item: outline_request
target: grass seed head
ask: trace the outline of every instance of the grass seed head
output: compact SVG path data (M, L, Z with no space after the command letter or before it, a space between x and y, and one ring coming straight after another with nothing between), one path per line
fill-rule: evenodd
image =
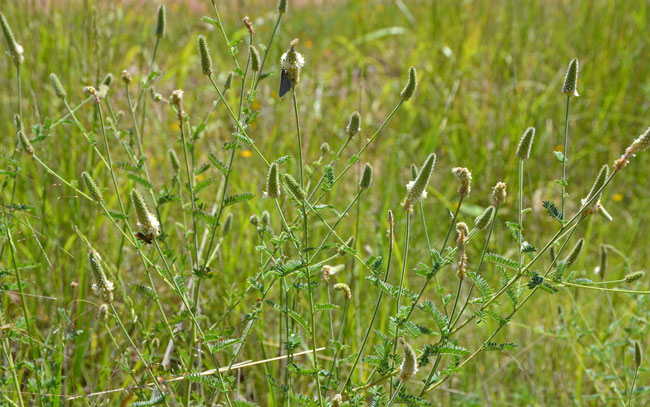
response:
M498 182L493 189L492 196L493 205L498 206L496 205L501 205L505 203L507 196L507 188L506 184L502 182Z
M4 15L0 12L0 25L4 34L8 49L8 53L12 58L16 66L21 65L24 61L24 51L22 46L16 42L15 38L11 29Z
M351 114L348 124L346 128L346 133L350 139L351 138L352 138L360 132L361 126L361 120L359 112L356 111Z
M305 197L305 193L296 180L292 176L288 174L284 174L284 179L287 187L293 196L300 202L304 201Z
M516 152L517 157L521 160L525 160L529 159L535 134L535 127L529 127L524 133L521 138L518 148Z
M166 12L165 7L164 5L160 5L158 9L157 15L156 36L159 40L165 37L166 20Z
M249 49L251 61L251 69L255 72L259 72L260 70L261 64L261 60L260 55L257 49L253 45L249 45Z
M49 78L54 90L56 95L59 99L64 100L67 96L66 92L58 77L55 73L51 73Z
M350 288L347 284L343 283L338 283L333 286L334 290L338 291L342 291L346 300L350 300L352 297L351 289Z
M207 42L204 36L200 35L198 38L199 52L200 56L200 60L203 74L207 76L211 76L213 72L212 58L211 57Z
M460 197L460 198L464 198L468 197L471 191L471 185L472 175L470 171L466 168L460 167L456 167L451 170L451 172L456 178L459 182L459 187L457 191Z
M408 81L403 89L400 94L402 101L408 101L413 95L416 89L417 85L417 79L416 70L414 67L410 67Z
M368 163L366 163L360 180L359 187L363 190L365 190L369 188L372 182L373 174L373 170L372 166Z
M160 224L158 220L149 210L140 192L136 189L132 189L131 194L131 198L136 212L136 216L138 220L138 225L141 229L142 233L149 239L152 240L158 237L161 232Z
M101 258L98 253L92 250L88 253L91 271L95 281L92 286L93 293L101 298L108 303L113 302L113 294L114 286L112 282L108 280L104 272Z
M489 206L482 214L475 218L475 222L474 223L476 228L480 230L484 230L490 224L490 220L491 220L494 213L494 206Z
M400 368L399 378L402 382L406 382L410 380L418 371L418 367L417 358L416 354L413 348L402 337L399 340L403 347L403 351L404 355L402 364Z
M578 72L578 58L573 58L570 62L566 73L562 89L563 93L569 96L573 96L578 97L579 95L577 90Z
M273 199L277 199L281 196L281 192L279 176L278 164L274 161L270 166L267 178L267 188L263 195L267 198Z
M26 135L22 130L19 130L18 133L19 140L22 147L27 154L31 156L34 154L34 149L29 139Z
M420 170L415 180L411 181L406 185L407 193L402 205L411 214L414 205L427 197L427 193L426 189L435 165L436 155L432 153L427 158Z
M92 177L86 172L82 172L82 177L83 181L91 196L95 201L99 202L103 201L103 196L99 188Z

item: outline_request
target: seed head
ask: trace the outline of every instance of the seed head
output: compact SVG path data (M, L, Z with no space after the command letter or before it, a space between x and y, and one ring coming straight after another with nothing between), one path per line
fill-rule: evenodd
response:
M34 149L30 141L23 131L19 130L18 132L18 136L22 147L27 154L31 156L34 154Z
M641 279L644 275L645 274L644 271L638 271L627 274L625 277L625 281L629 283Z
M211 76L213 72L212 67L212 60L206 39L202 34L198 38L198 42L199 48L200 58L202 69L203 74L207 76Z
M233 219L233 215L232 213L228 213L225 218L224 221L222 228L222 236L224 236L228 235L232 227Z
M270 213L266 210L264 210L261 215L261 222L264 228L269 227L271 221L270 217Z
M113 294L114 286L112 282L108 280L104 272L101 258L97 252L91 250L89 253L89 259L91 271L95 281L92 286L93 293L108 303L113 302Z
M402 101L408 101L413 95L416 89L417 85L416 69L412 66L409 70L409 77L407 82L400 94Z
M12 58L16 66L21 65L24 61L24 51L22 46L16 42L15 38L10 27L7 22L4 15L0 12L0 24L4 33L5 38L7 45L9 54Z
M326 142L324 142L320 147L320 151L322 155L326 154L330 152L330 147L328 143Z
M168 151L171 164L175 175L179 174L180 168L180 163L179 159L177 155L173 149L169 149L169 151Z
M94 98L95 103L100 103L101 94L92 86L87 86L83 88L83 92L88 95Z
M281 56L281 68L286 71L292 84L294 87L298 85L300 81L300 73L305 63L303 55L299 53L294 49L298 42L298 39L293 39L295 40L291 41L289 50Z
M224 91L225 91L231 88L232 84L233 76L234 76L233 72L229 72L224 83Z
M305 199L305 194L304 192L296 180L292 176L288 174L284 174L284 180L288 189L294 197L296 199L301 202Z
M282 14L286 13L288 0L279 0L277 9L280 14Z
M359 187L363 190L368 189L370 186L372 182L373 173L373 169L372 166L368 163L366 163L364 167L364 172L363 170L362 176L360 180Z
M95 201L99 202L103 201L103 197L101 192L99 188L91 176L86 172L82 172L82 177L83 181L91 196Z
M430 179L435 164L436 154L430 154L422 166L416 179L410 182L406 185L407 193L402 205L411 214L414 205L427 197L427 193L426 188Z
M267 188L263 195L267 198L274 199L278 199L281 195L281 190L280 186L278 165L275 161L270 166L267 178Z
M342 291L346 300L350 300L352 297L351 290L349 286L347 284L343 283L338 283L333 286L334 290L338 291Z
M249 17L247 16L246 15L243 19L243 23L249 32L249 35L252 37L255 33L255 31L252 23L251 22Z
M464 222L458 222L456 225L456 231L458 235L457 241L457 245L460 249L460 255L458 263L457 275L460 280L464 280L466 278L467 262L467 257L465 248L465 244L467 240L469 234L469 230L467 226Z
M582 238L578 240L578 241L572 250L569 254L564 260L566 263L567 267L569 267L576 261L582 250L584 245L584 239Z
M634 346L634 352L635 350L634 357L635 367L638 369L642 362L642 353L639 341L635 341Z
M577 58L573 58L570 62L566 73L562 90L563 93L569 96L573 96L578 97L579 95L577 91L578 71L578 62Z
M399 378L402 382L406 382L412 378L418 371L418 367L417 358L416 354L413 348L401 337L399 340L403 347L404 356L402 364L400 370L399 374Z
M141 194L136 189L132 189L131 194L131 198L134 205L139 226L142 232L148 239L152 240L159 236L161 232L160 224L158 220L149 210Z
M520 143L516 152L517 157L522 160L526 160L529 159L535 134L535 127L529 127L524 133L521 138Z
M250 45L249 48L250 55L251 61L251 67L254 72L258 72L260 71L261 63L260 55L257 49L252 45Z
M157 18L156 32L156 36L159 40L160 39L165 37L166 15L165 9L164 5L160 5L158 9Z
M356 112L356 111L351 114L349 122L346 128L346 134L350 137L348 138L352 138L360 132L360 128L361 128L360 124L361 120L359 112Z
M489 225L491 220L494 213L494 206L489 206L482 214L475 218L475 222L474 223L476 228L480 230L484 229Z
M492 198L493 196L493 205L497 206L505 203L507 195L507 193L506 188L507 190L506 184L502 182L498 182L493 189Z
M451 170L452 173L460 183L457 193L458 192L460 198L464 198L468 197L471 191L471 184L472 176L470 171L466 168L460 167L456 167Z
M56 95L59 99L63 100L65 99L67 95L58 77L55 73L51 73L50 76L50 81L54 89Z
M325 265L321 268L322 275L322 279L327 282L328 280L329 282L330 277L340 272L344 269L344 265L340 264L335 266Z
M130 84L132 80L132 76L129 71L125 69L125 70L122 71L121 76L122 81L126 84Z
M650 127L640 136L627 148L625 152L615 163L615 170L619 171L626 166L629 162L629 158L635 156L637 152L642 152L650 148Z

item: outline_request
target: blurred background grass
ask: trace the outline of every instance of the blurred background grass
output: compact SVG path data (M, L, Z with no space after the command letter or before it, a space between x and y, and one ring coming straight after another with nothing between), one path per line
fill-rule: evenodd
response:
M429 152L437 152L438 160L426 206L433 242L441 242L447 226L447 211L454 208L456 186L449 172L453 166L467 166L473 173L472 195L460 214L467 223L488 203L491 187L500 179L511 185L509 205L499 212L501 220L514 220L517 164L514 154L520 135L528 125L538 128L531 160L526 168L525 205L534 209L526 218L527 239L539 248L557 227L543 212L542 200L559 202L561 166L551 151L561 150L565 103L561 88L566 65L573 56L580 59L579 97L571 102L568 174L569 189L568 214L575 211L601 165L612 162L649 125L650 79L648 27L650 3L646 1L454 1L408 0L386 1L343 1L291 2L266 65L274 74L262 82L256 106L260 114L249 133L269 158L295 153L295 134L290 101L277 99L279 56L295 37L307 61L298 93L308 158L316 161L320 144L327 141L335 151L344 141L344 127L351 111L360 110L364 123L359 146L395 105L409 66L418 67L419 87L414 99L402 108L362 159L375 166L375 184L360 204L362 222L355 225L354 216L342 227L341 236L356 234L362 258L385 250L385 213L389 209L397 210L413 163L420 165ZM449 381L434 399L446 405L602 405L593 394L610 391L612 364L630 381L633 361L629 340L647 337L648 300L641 298L564 291L557 297L541 295L499 335L500 341L516 341L521 347L508 356L484 354L463 373ZM0 6L25 50L23 77L25 120L28 126L59 118L64 110L49 85L49 72L58 73L74 105L85 98L81 87L97 83L109 72L117 77L126 68L140 81L153 50L156 2L139 2L0 0ZM15 201L31 207L27 214L53 267L48 267L30 230L22 227L16 239L21 260L40 263L26 275L28 293L59 297L55 307L36 300L29 305L44 336L58 318L55 308L70 308L75 329L84 331L69 354L80 377L67 384L70 394L121 385L96 379L110 377L111 350L96 349L97 342L106 343L102 330L93 331L92 311L76 302L88 289L69 287L69 282L83 281L86 268L85 248L72 229L75 225L106 253L118 254L119 236L94 209L71 198L69 192L25 159ZM212 15L208 1L167 1L168 32L158 51L156 90L167 97L176 87L185 89L185 104L194 124L209 113L216 95L200 72L195 36L203 33L211 44L217 79L222 82L233 67L219 32L199 18ZM650 251L645 228L649 221L648 178L650 158L642 156L634 159L602 199L615 221L591 218L583 229L587 245L577 266L584 277L593 278L601 243L613 244L636 270L647 268ZM223 250L218 277L205 291L204 312L219 316L228 304L221 299L255 270L257 236L246 220L268 208L269 203L257 198L232 210L237 222ZM95 167L83 138L71 124L56 129L36 146L41 157L69 179ZM176 144L177 129L167 107L150 105L144 137L150 171L155 181L168 182L171 176L165 151ZM275 1L245 0L218 4L224 26L231 39L245 39L242 17L250 15L257 33L256 43L266 43L276 19ZM16 111L15 70L8 57L0 59L0 131L4 136L2 155L12 155L13 116ZM233 191L263 192L265 169L256 156L243 149L236 158ZM206 164L209 151L222 155L221 146L230 139L231 124L224 109L217 109L199 143L197 162ZM350 282L357 302L349 321L350 344L361 336L369 307L360 295L362 276L356 269ZM357 181L351 179L327 200L341 211L350 200ZM490 249L511 256L515 247L502 225ZM489 334L490 323L470 328L465 346L472 349ZM413 262L427 259L420 224L414 229ZM621 278L627 270L623 258L610 253L610 277ZM121 83L111 90L117 109L127 110ZM5 295L2 302L9 315L18 314L18 307ZM448 291L455 289L455 275L440 276ZM128 260L119 272L124 280L133 278ZM85 106L82 115L87 123L92 122L93 108ZM251 345L247 358L259 357L259 348ZM641 372L639 385L647 386L648 370ZM402 233L405 221L399 210L397 230ZM264 392L267 387L250 383L251 391ZM378 323L386 325L389 312L385 310ZM116 197L108 197L108 207L116 208ZM638 399L650 402L646 387ZM477 259L478 243L469 252ZM240 62L247 56L242 42ZM396 249L396 262L401 262L401 251ZM9 267L6 253L1 267ZM644 279L637 288L649 287ZM99 184L110 185L107 176Z

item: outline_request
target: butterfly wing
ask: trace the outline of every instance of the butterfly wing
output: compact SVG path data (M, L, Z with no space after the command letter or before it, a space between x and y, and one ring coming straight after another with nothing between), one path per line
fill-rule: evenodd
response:
M282 97L292 88L292 83L287 72L283 69L281 72L281 80L280 85L279 96Z

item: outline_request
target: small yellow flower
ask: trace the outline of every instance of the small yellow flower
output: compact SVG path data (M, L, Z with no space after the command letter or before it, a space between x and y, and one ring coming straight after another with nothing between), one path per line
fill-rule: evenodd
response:
M250 150L244 150L240 153L242 157L246 158L250 158L252 155L252 151Z
M555 151L563 152L563 145L558 145L555 147Z
M179 129L180 131L180 126L178 121L176 121L172 123L172 130L178 131Z
M305 42L305 47L308 48L312 48L313 45L313 41L311 39L307 39Z
M201 181L205 179L205 176L203 174L199 174L196 178L197 181Z
M617 193L613 195L613 199L615 202L619 202L623 200L623 195L619 193Z

